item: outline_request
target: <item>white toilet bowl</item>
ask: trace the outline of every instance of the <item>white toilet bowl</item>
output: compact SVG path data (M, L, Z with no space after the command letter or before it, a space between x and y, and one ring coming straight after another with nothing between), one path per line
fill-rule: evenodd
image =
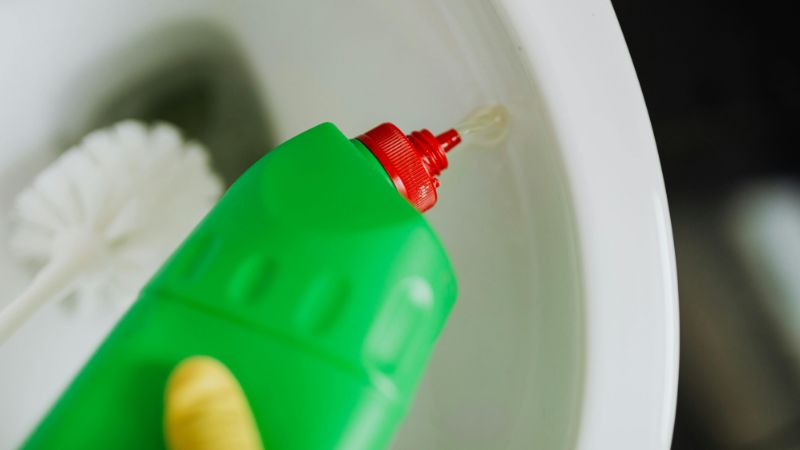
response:
M677 296L670 224L654 141L636 77L612 9L607 0L392 1L388 2L298 0L290 2L141 0L56 2L11 0L0 3L0 306L10 300L31 277L8 256L8 213L13 197L44 164L90 129L127 116L181 119L187 131L211 145L218 168L229 180L272 145L322 121L332 121L352 136L388 119L409 130L424 127L442 131L478 105L502 102L512 113L512 130L503 148L457 150L443 176L439 205L428 214L447 246L460 280L460 297L409 415L394 444L395 449L667 449L671 438L677 378ZM45 308L0 351L0 448L12 448L20 443L127 305L54 305Z

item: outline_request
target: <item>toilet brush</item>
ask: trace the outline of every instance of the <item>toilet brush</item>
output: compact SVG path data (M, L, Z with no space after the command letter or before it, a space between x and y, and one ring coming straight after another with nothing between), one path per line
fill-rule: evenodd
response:
M42 267L29 286L0 312L0 345L43 304L73 294L82 301L120 301L135 298L140 288L215 202L223 189L221 181L211 170L205 149L196 143L185 141L176 128L163 123L150 127L134 121L125 121L111 127L91 133L78 145L68 150L36 177L32 185L16 198L15 207L17 227L11 241L12 248L19 257Z

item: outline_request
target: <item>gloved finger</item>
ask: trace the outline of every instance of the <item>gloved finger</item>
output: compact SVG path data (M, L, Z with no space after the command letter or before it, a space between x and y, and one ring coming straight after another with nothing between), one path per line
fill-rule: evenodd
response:
M168 449L173 450L205 450L218 449L241 450L259 450L263 448L256 424L245 396L239 384L227 367L217 360L206 356L195 356L183 360L173 371L168 381L165 396L165 433Z

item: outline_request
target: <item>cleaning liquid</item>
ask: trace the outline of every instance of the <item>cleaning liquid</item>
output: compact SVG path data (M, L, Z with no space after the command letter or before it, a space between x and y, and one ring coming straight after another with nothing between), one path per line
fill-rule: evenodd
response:
M164 449L163 396L169 374L182 359L205 354L225 364L240 382L253 411L265 449L313 449L369 450L385 448L406 412L427 360L456 298L456 279L443 246L421 213L436 204L437 176L448 164L445 152L460 142L460 134L455 128L436 137L425 129L407 136L392 124L383 124L351 141L333 125L326 122L285 142L258 161L236 182L146 286L139 298L24 445L25 449Z

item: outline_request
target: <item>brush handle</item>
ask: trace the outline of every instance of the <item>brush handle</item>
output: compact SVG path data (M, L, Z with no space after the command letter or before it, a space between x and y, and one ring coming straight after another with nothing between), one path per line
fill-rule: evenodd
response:
M28 287L0 312L0 346L46 302L55 300L66 294L72 286L75 279L85 266L85 260L81 254L70 253L59 256L52 260L38 272Z

